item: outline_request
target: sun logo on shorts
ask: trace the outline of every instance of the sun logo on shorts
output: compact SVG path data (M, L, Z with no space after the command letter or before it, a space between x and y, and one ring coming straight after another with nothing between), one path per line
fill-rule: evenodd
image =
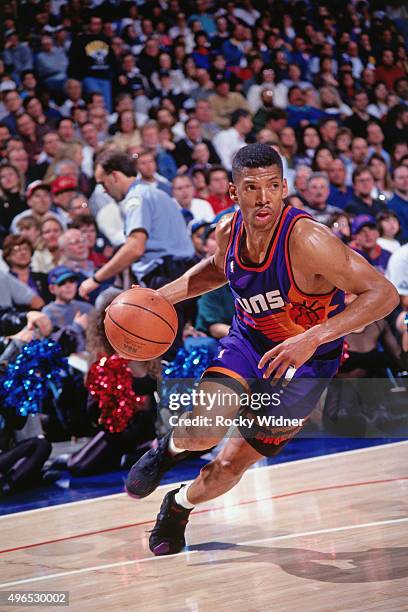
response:
M291 319L297 324L307 329L315 325L324 319L326 310L324 306L318 305L320 301L316 300L313 303L309 304L305 301L301 303L292 304L292 308L290 314Z

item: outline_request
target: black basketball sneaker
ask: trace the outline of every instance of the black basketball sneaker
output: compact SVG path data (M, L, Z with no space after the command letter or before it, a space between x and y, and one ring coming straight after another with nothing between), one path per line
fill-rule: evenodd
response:
M149 542L149 547L152 553L156 556L161 556L179 553L185 546L185 531L191 510L185 508L176 503L175 499L175 495L179 489L175 489L166 494L161 505L159 513L157 517L156 523L150 535Z
M199 457L207 451L184 451L175 455L170 454L168 449L170 438L173 432L170 432L159 440L157 448L149 450L136 462L130 470L125 483L125 488L128 494L137 498L143 498L151 494L157 488L163 475L177 464L182 461L188 458Z

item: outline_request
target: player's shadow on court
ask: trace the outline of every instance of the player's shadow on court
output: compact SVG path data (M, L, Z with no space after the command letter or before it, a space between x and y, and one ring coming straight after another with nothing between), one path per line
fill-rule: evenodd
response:
M277 565L285 572L296 577L323 582L342 583L359 583L395 580L408 577L408 547L380 548L373 548L362 551L355 551L335 553L326 553L308 549L288 547L284 548L249 545L243 545L221 542L211 542L194 546L189 550L200 551L230 551L249 554L235 558L212 560L208 562L192 563L193 566L211 566L252 562L271 563Z

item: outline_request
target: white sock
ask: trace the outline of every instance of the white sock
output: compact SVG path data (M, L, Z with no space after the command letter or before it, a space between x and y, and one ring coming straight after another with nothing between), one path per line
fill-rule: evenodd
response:
M187 449L181 449L179 448L175 445L173 437L174 437L174 434L172 434L169 441L168 448L170 454L175 455L179 454L185 451Z
M191 509L195 508L194 504L190 503L187 498L187 493L190 485L185 485L181 487L181 488L175 495L175 500L178 505L184 507L182 508Z

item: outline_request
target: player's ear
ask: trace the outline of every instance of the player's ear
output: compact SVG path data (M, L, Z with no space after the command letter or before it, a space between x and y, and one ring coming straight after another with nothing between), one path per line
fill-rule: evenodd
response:
M235 184L230 182L229 185L229 193L230 197L234 202L238 202L237 188L236 188Z
M284 177L283 182L283 188L282 197L285 198L288 196L288 188L287 181Z

